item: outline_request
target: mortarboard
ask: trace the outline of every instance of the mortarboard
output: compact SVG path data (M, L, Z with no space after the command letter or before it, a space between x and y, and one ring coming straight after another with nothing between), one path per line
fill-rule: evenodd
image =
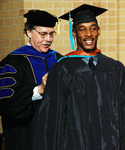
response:
M106 10L107 12L107 9L103 8L90 5L86 4L84 4L80 6L61 16L59 18L66 20L69 20L70 19L69 12L71 16L71 17L73 20L74 26L75 26L80 23L88 23L86 22L96 21L96 17L101 14L105 12Z
M34 10L29 10L26 14L22 15L26 18L27 18L27 23L31 24L32 25L39 26L50 27L54 27L56 23L57 21L58 23L58 21L57 17L45 11L41 10L37 10L33 9Z
M92 22L92 21L97 22L97 21L96 17L101 14L105 12L106 11L108 10L104 8L103 8L90 5L86 4L84 4L64 14L59 17L60 19L69 20L69 26L70 42L71 48L74 49L74 47L72 43L73 43L72 30L72 21L73 23L73 27L74 27L79 24L81 23L85 23Z

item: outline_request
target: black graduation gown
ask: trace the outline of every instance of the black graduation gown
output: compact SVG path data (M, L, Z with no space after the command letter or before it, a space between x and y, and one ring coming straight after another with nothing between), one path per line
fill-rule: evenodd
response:
M48 70L44 69L47 67L47 63L45 63L45 61L44 57L41 57L42 53L36 51L30 46L24 46L18 50L13 52L0 62L0 115L2 116L3 132L5 139L5 150L31 150L32 148L33 139L34 135L34 131L37 115L39 108L40 100L32 101L33 90L35 86L40 84L42 81L42 77ZM46 54L45 55L45 56L49 55L49 59L48 61L52 67L53 62L53 58L56 63L57 59L56 56L60 57L61 56L57 53L53 55ZM24 52L29 54L23 54Z
M53 66L50 70L44 95L43 100L41 103L35 134L33 150L125 150L125 103L125 81L124 66L119 62L100 54L98 57L98 63L93 72L86 63L80 58L71 58L63 59L58 63Z

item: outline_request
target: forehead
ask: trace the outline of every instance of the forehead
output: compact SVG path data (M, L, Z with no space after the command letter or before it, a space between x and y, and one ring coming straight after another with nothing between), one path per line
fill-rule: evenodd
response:
M40 32L50 32L54 31L54 27L46 27L40 26L36 26L36 29Z
M81 23L76 26L76 28L84 27L88 27L97 26L97 22L91 22L87 23Z

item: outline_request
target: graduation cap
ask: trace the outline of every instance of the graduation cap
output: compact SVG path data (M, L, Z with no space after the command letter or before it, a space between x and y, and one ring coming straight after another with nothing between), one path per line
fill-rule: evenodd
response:
M101 14L105 12L106 11L108 10L104 8L103 8L90 5L86 4L84 4L80 6L61 16L59 18L66 20L69 20L70 18L74 19L72 20L74 25L75 26L80 23L87 23L92 21L96 21L97 23L96 17Z
M45 11L41 10L37 10L33 9L34 10L29 10L26 14L22 15L26 18L27 18L27 23L31 24L32 25L39 26L50 27L54 27L56 23L57 21L58 23L58 21L57 17Z
M73 27L74 27L79 24L82 23L94 22L98 22L97 21L96 17L101 14L105 12L106 11L108 10L104 8L103 8L90 5L86 4L84 4L74 9L59 17L60 19L69 20L69 26L70 42L71 48L74 50L75 49L72 43L73 43L72 28L72 21L73 23Z

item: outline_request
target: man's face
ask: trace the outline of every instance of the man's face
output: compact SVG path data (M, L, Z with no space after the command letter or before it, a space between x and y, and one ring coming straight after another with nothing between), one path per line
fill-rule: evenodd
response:
M100 31L99 27L98 27L96 22L91 22L87 23L81 23L77 25L73 31L73 36L76 38L77 42L77 46L80 51L83 51L88 52L88 53L97 49L97 43L98 37L100 33Z
M33 30L31 31L27 30L27 34L30 40L29 41L32 47L33 46L37 51L42 52L46 52L50 49L49 48L53 41L54 35L54 28L50 27L44 27L38 26Z

